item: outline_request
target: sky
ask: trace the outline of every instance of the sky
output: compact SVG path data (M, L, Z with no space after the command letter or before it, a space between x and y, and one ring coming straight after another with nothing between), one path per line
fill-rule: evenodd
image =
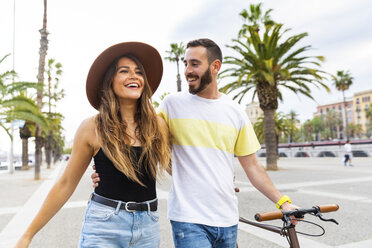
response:
M372 89L370 70L372 66L372 2L365 0L315 0L311 1L283 0L248 1L240 0L191 0L187 1L169 0L138 0L134 1L114 0L66 0L62 1L48 1L48 21L47 25L49 44L47 59L53 58L64 66L60 84L64 89L67 96L58 104L57 111L65 116L64 124L66 141L71 141L81 121L97 113L87 100L85 90L86 77L91 64L98 55L106 48L117 43L127 41L141 41L156 47L164 59L171 43L187 42L191 40L206 37L215 41L221 48L224 56L235 54L227 47L237 35L243 21L239 14L244 9L249 9L249 4L262 2L264 10L272 9L271 18L279 23L283 23L285 28L290 28L289 35L295 35L306 31L309 35L300 42L301 46L311 45L312 48L308 54L325 56L326 60L322 65L321 69L334 75L338 70L349 70L355 81L345 96L350 97L356 92ZM18 80L36 82L39 57L40 39L39 29L42 29L43 0L15 0L15 12L13 0L0 0L0 28L1 32L0 45L0 57L11 53L7 60L0 64L0 73L14 68L18 75ZM315 101L284 91L284 100L279 105L279 112L288 113L292 110L298 113L298 118L302 121L312 118L318 104L326 104L342 100L342 96L329 81L324 81L331 89L331 94L322 89L311 87ZM159 96L166 92L176 92L176 64L164 61L164 72L162 82L154 96L154 100L159 100ZM0 153L9 152L10 142L4 131L0 130ZM182 89L187 91L187 84L182 73ZM20 153L20 142L15 141L15 153ZM242 101L243 106L251 101L251 96ZM225 79L221 84L227 83L229 79ZM183 73L183 64L180 69Z

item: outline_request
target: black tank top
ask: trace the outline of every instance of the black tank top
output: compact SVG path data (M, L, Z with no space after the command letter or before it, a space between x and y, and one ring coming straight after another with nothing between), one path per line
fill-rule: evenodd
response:
M113 164L105 154L101 147L97 154L95 155L94 160L96 171L99 175L100 179L99 186L95 189L95 193L110 199L118 200L126 202L130 201L141 202L156 199L156 181L145 171L148 164L147 160L145 158L140 167L140 171L142 175L137 175L139 179L146 187L144 187L137 183L127 178L123 173L116 169ZM131 147L131 151L134 156L134 161L137 162L141 156L142 147Z

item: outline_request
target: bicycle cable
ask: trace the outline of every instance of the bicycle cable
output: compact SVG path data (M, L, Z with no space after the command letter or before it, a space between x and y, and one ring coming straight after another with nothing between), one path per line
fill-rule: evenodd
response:
M300 234L313 237L319 237L324 235L325 233L325 229L320 225L314 222L304 220L300 219L290 219L293 220L299 221L303 222L308 223L312 225L314 225L318 227L322 230L322 233L320 234L312 234L308 233L300 232L296 230L296 233L299 234Z

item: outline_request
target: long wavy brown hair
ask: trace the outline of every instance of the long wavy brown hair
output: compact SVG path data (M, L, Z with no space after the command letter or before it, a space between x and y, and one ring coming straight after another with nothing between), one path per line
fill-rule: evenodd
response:
M135 57L131 55L125 55L116 59L107 70L100 89L101 100L99 108L99 113L95 119L97 134L104 152L113 163L116 168L123 173L130 179L144 186L144 184L139 180L140 172L140 167L146 159L148 164L145 171L155 179L158 173L163 171L169 169L171 156L170 144L164 129L160 128L157 118L157 115L152 105L151 99L152 93L143 67L140 61ZM138 99L136 112L134 118L137 125L135 132L136 137L141 143L142 149L142 153L138 162L134 161L133 155L130 149L131 139L127 132L128 125L121 115L119 102L113 90L113 80L117 70L117 63L122 57L126 57L134 61L142 72L144 79L144 88L141 97Z

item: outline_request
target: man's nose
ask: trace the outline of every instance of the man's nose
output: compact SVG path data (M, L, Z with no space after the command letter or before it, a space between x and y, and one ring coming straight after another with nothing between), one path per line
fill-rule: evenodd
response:
M184 70L184 74L186 75L192 72L192 67L188 65L186 65Z

